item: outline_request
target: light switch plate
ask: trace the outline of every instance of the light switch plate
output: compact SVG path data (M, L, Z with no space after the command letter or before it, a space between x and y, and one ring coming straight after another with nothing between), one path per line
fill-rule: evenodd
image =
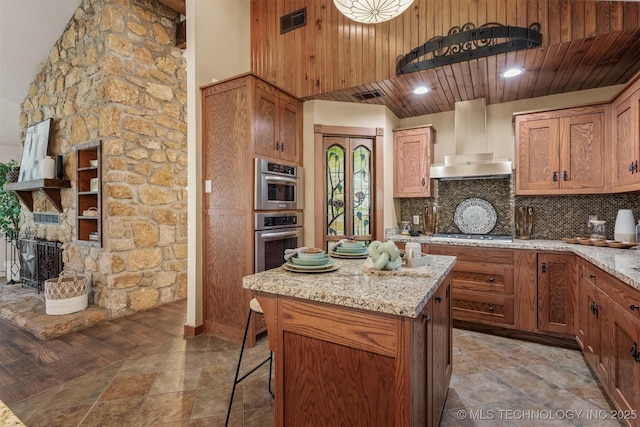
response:
M212 181L210 180L205 180L205 193L211 193L212 191Z

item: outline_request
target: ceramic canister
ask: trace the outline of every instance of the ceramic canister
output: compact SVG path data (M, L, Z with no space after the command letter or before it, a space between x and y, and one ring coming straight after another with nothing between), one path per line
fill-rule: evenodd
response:
M45 179L53 179L55 175L55 161L52 157L48 156L41 160L40 164L41 168L41 177Z
M614 239L618 241L625 242L636 242L635 220L631 209L620 209L617 214L614 231Z

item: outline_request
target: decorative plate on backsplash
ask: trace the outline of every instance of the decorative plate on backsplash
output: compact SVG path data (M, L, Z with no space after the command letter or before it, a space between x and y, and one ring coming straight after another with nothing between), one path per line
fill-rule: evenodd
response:
M461 202L456 208L454 216L454 222L461 232L469 234L487 234L495 227L497 219L496 211L492 205L485 200L477 198L469 198Z

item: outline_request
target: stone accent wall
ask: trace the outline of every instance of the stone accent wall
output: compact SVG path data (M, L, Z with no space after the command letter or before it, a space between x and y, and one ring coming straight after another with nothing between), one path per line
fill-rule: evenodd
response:
M186 64L181 50L175 47L175 28L178 14L154 0L84 0L37 73L22 107L21 124L23 129L46 118L53 118L54 129L49 151L52 155L63 154L65 161L65 178L72 179L72 189L62 191L63 210L59 225L34 224L32 214L23 208L21 233L62 242L65 267L81 271L92 279L92 302L111 311L113 318L186 297L187 279L187 217ZM101 249L76 243L76 218L75 145L92 140L102 140L103 242ZM52 212L56 209L41 195L34 193L34 212Z

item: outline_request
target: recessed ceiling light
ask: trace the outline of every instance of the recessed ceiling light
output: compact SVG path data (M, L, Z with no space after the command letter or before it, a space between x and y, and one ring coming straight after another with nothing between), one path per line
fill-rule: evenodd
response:
M509 68L499 75L503 78L510 78L515 77L521 75L524 71L524 69L520 68Z
M416 87L413 91L414 94L424 94L429 92L430 90L428 87L424 86L418 86L420 87Z

